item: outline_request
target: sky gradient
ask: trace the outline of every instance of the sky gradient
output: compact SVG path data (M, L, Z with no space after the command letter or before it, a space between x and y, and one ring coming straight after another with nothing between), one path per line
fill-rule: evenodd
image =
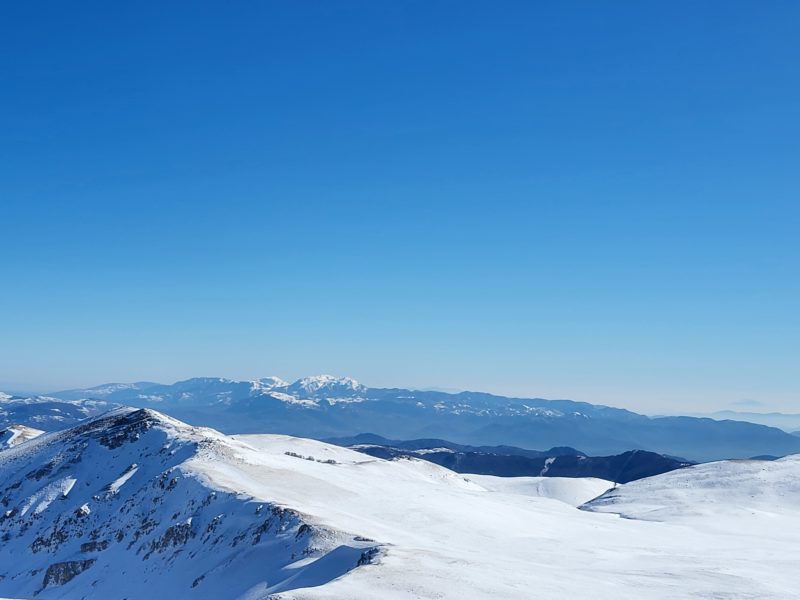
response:
M251 378L275 374L287 379L322 372L350 375L372 386L439 387L590 401L650 412L704 411L745 403L749 409L797 411L800 404L800 51L797 2L731 2L285 2L238 3L7 3L0 8L0 278L0 389L43 391L115 381L171 381L199 375Z

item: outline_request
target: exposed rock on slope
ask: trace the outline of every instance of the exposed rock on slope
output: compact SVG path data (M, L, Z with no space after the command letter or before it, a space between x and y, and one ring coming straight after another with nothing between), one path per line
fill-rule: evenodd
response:
M374 556L376 545L310 521L291 508L256 499L219 485L196 465L206 464L231 474L251 448L211 430L193 428L151 410L120 409L102 417L0 452L0 531L0 595L29 598L103 598L152 599L155 585L158 597L239 598L251 593L260 599L275 592L322 583L343 574Z

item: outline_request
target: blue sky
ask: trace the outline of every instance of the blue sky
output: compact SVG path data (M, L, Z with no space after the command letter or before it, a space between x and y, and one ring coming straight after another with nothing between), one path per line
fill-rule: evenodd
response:
M699 2L287 2L8 3L0 8L0 232L0 384L6 388L45 390L121 380L171 381L201 374L245 378L276 374L286 378L321 372L352 375L370 385L440 387L587 400L654 412L709 410L744 402L786 412L800 402L800 182L800 45L796 33L800 7L795 2Z

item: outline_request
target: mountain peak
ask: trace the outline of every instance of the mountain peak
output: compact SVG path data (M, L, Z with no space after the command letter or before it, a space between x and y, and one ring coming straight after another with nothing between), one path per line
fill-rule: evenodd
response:
M276 376L269 376L267 377L260 378L254 381L257 386L264 389L283 388L290 386L288 382Z
M122 407L103 414L87 422L79 424L63 432L69 436L84 435L99 439L102 444L109 447L117 447L127 442L138 440L142 434L150 430L158 429L164 432L170 437L175 437L179 434L191 434L195 428L152 409L146 408L140 408Z
M349 377L339 377L326 374L311 376L302 378L294 382L287 388L290 393L305 393L313 396L321 393L328 394L332 394L351 395L364 392L367 388L356 380Z
M285 449L294 447L289 439L275 438L276 447L270 455L210 429L195 428L150 409L119 408L79 425L0 452L0 487L3 491L2 527L0 596L18 598L126 597L132 600L151 599L156 588L158 597L193 598L252 597L253 590L275 592L324 583L366 563L378 552L378 544L309 518L290 507L291 496L286 492L273 501L274 474L288 472L287 467L336 469L327 464L288 457ZM291 492L293 478L287 478L285 488Z

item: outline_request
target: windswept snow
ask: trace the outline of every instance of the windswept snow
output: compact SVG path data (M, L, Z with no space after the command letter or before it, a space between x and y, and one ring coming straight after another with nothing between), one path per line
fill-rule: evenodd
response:
M108 486L108 491L113 494L118 493L120 489L138 470L138 465L134 463L128 467L122 475L114 481Z
M540 471L540 476L544 476L548 471L550 467L556 459L556 457L548 457L545 461L544 466L541 472Z
M77 480L73 477L65 477L47 485L31 495L23 505L19 511L19 515L25 515L30 509L35 514L39 514L49 507L52 502L58 498L65 498L70 492Z
M586 508L592 511L617 513L629 518L659 521L702 523L713 524L722 519L766 520L773 523L800 516L800 455L793 455L775 461L749 460L720 461L698 465L633 482L612 491L590 503Z
M500 477L488 475L467 474L467 478L490 491L554 499L575 507L579 506L599 496L614 487L614 483L607 480L595 478L541 477Z

